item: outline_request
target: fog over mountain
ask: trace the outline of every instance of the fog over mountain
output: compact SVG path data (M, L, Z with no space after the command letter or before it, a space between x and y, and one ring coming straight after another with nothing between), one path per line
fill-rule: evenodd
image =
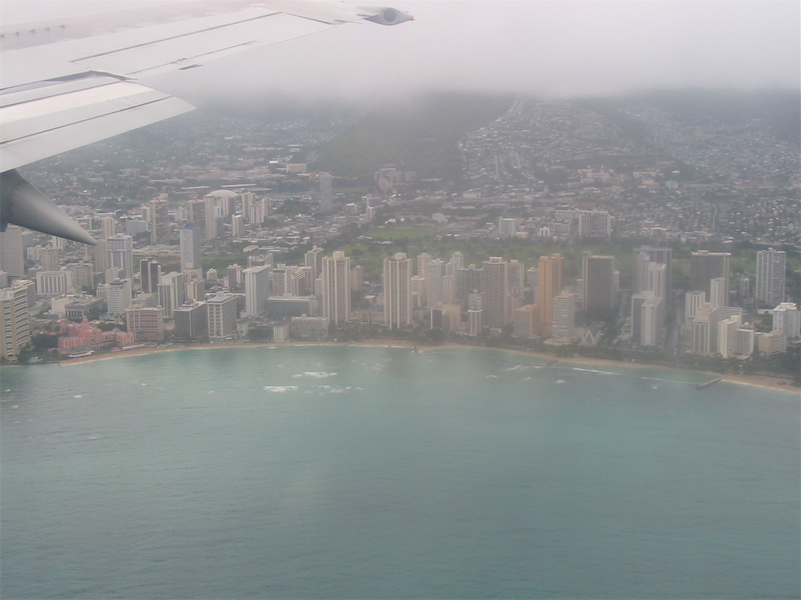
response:
M312 36L214 62L199 70L151 79L152 84L201 105L233 98L250 103L355 101L381 102L400 99L435 90L463 90L522 93L550 96L613 95L641 90L693 88L751 90L768 88L794 90L801 86L801 4L793 0L671 2L667 1L587 0L583 1L507 0L429 1L398 0L390 4L415 14L418 20L395 27L382 27L367 23L340 27ZM56 14L96 11L98 7L134 5L129 2L3 2L3 21L25 20Z

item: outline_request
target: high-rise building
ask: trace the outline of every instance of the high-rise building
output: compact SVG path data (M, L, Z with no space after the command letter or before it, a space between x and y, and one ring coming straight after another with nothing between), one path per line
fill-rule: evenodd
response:
M127 331L134 334L136 342L149 341L160 341L164 339L164 312L162 307L130 307L125 312L126 317Z
M206 281L205 279L198 278L194 278L189 280L186 285L187 292L186 290L187 301L201 301L205 299Z
M106 291L107 314L118 317L126 314L126 310L131 306L132 295L130 279L122 279L113 281L105 285Z
M171 318L174 310L184 304L187 298L186 293L186 283L187 279L184 273L172 272L162 276L158 286L159 304L164 310L164 317Z
M167 242L170 236L169 213L166 193L150 201L149 206L151 240L151 244L163 244Z
M134 275L133 264L133 240L132 236L123 234L118 234L114 236L107 238L108 257L108 268L118 268L122 269L122 278L128 279L132 280Z
M466 268L458 268L456 271L456 298L458 301L465 302L468 300L468 295L475 290L480 290L482 285L483 269L477 269L473 263Z
M180 341L192 341L199 340L206 336L208 329L208 308L205 301L196 301L191 303L187 303L176 309L173 313L174 325L175 323L173 334L176 339Z
M774 308L771 312L773 316L773 325L772 330L780 332L790 339L798 338L801 334L801 311L799 311L795 303L783 302Z
M605 236L607 237L611 235L611 217L607 211L580 211L578 216L579 218L579 229L578 233L579 237L598 236Z
M158 286L161 276L161 266L152 258L149 257L144 259L140 260L140 274L141 292L148 294L154 294L158 293Z
M467 295L468 317L468 335L471 337L475 337L481 334L483 326L482 293L481 295L477 289Z
M760 355L767 356L771 356L775 354L786 352L787 344L787 339L785 335L777 331L773 331L769 333L760 332L755 334L755 346Z
M209 341L213 343L228 341L236 337L237 331L237 319L238 315L237 306L237 299L235 295L227 293L221 292L206 301L208 320L207 324Z
M94 247L92 251L92 261L96 273L104 273L110 268L108 248L108 243L106 239L99 239Z
M445 275L442 279L442 300L443 304L452 304L456 303L456 280L454 276L450 275Z
M646 289L653 292L657 296L663 298L667 301L669 288L668 287L667 266L662 263L651 262L648 266L647 273L647 285Z
M362 265L355 265L351 270L351 291L356 292L360 292L363 290L364 278L364 271ZM311 275L309 275L309 279L311 279Z
M243 274L245 279L245 292L246 302L245 315L253 317L258 316L264 313L270 290L270 285L271 267L267 265L252 267L243 270Z
M711 280L717 278L724 278L724 288L727 296L722 306L728 306L728 292L730 288L730 265L731 253L711 252L704 250L692 253L691 260L690 289L706 292L706 298L711 298Z
M737 332L736 355L742 357L748 357L753 353L755 342L755 333L754 329L742 327L740 327Z
M483 263L482 299L483 316L485 324L489 327L496 328L502 328L506 326L510 319L508 312L508 263L500 257L492 257Z
M771 306L781 303L784 299L786 268L786 251L775 251L772 247L770 249L757 252L756 287L755 296L758 303Z
M245 226L244 217L238 214L232 216L232 236L235 238L239 238L243 236L245 232Z
M631 339L633 343L641 344L642 336L642 306L648 298L648 294L653 295L653 292L645 291L631 296Z
M333 209L333 179L331 173L320 173L320 207L323 212L331 212Z
M25 267L24 263L25 253L23 242L23 232L22 228L14 225L9 225L5 231L0 233L0 269L10 277L22 277L25 273Z
M260 225L268 217L271 204L270 200L265 198L260 201L256 201L249 206L248 212L243 215L247 219L251 225Z
M294 265L287 265L282 263L273 267L271 271L271 296L299 296L306 278L306 272L299 267Z
M188 221L196 225L200 231L201 240L204 242L209 239L207 234L206 225L206 200L193 199L188 202Z
M561 293L562 281L563 258L560 254L555 254L550 257L540 257L539 262L539 300L541 320L541 331L543 336L548 336L552 335L553 327L553 299Z
M718 352L718 335L719 331L718 326L720 322L729 318L737 316L742 321L743 309L739 307L714 307L709 303L704 306L709 306L710 340L710 350L712 354Z
M104 283L110 283L115 280L119 279L124 278L123 268L119 267L111 267L105 271L104 276Z
M112 216L106 216L101 219L102 231L102 238L108 238L113 237L116 233L116 219Z
M39 249L39 262L43 271L57 271L60 267L60 251L58 247L52 246L48 246Z
M539 335L540 329L540 317L538 304L530 304L516 309L514 312L514 335L524 337L533 337Z
M304 257L304 264L308 267L312 267L312 281L314 281L321 275L322 269L323 248L315 246L311 250L306 253Z
M244 192L241 194L242 204L242 214L243 218L249 220L251 212L251 208L257 202L255 193L251 192Z
M417 276L425 278L426 274L428 261L431 260L431 256L427 253L424 252L417 256Z
M728 291L726 288L726 279L721 277L710 280L710 302L715 308L729 305L728 304Z
M518 218L509 218L499 217L497 231L501 237L513 237L517 232L519 227L524 221L524 219Z
M744 300L750 296L751 292L751 280L748 275L744 275L739 278L738 285L738 292L741 299Z
M583 276L584 295L586 299L584 309L589 315L602 316L609 314L614 308L616 294L615 277L615 260L613 256L605 256L591 255L585 261L586 269Z
M192 269L202 269L202 253L201 249L202 243L201 231L194 223L188 222L180 231L179 236L180 244L181 270L186 271Z
M462 253L456 250L452 255L449 261L446 266L446 270L445 274L448 276L455 276L457 271L464 267L464 257Z
M412 260L403 253L396 253L394 257L384 259L383 277L385 321L390 330L411 325L413 312L412 295Z
M336 325L350 320L351 307L350 272L350 260L341 250L333 253L333 257L323 257L322 262L322 294L323 316L328 318L330 324Z
M411 278L412 294L413 309L424 308L426 304L425 287L425 278L416 275Z
M220 233L218 225L219 224L218 213L215 197L210 195L204 197L203 201L205 205L204 210L206 240L214 239L219 236Z
M227 273L228 287L231 289L235 289L241 286L243 282L242 275L242 267L238 264L234 264L227 267ZM273 288L273 295L275 292Z
M16 362L21 351L30 344L31 338L28 308L28 282L24 283L20 281L9 287L0 289L0 357L8 361Z
M65 270L72 274L72 280L74 288L79 291L86 289L86 290L90 290L94 289L94 268L92 263L85 263L81 261L78 263L71 263L65 266Z
M632 295L640 294L647 289L648 275L648 269L651 262L650 257L648 252L639 249L634 251L632 286Z
M429 308L443 303L443 288L444 264L442 260L438 259L433 259L426 262L426 270L424 275L425 279L425 306Z
M460 325L461 321L461 309L459 305L447 304L449 305L441 305L431 308L430 313L430 329L439 329L446 334L457 329Z
M713 350L712 335L712 325L710 321L711 314L714 310L710 303L703 303L698 309L691 323L691 353L706 356L711 355Z
M700 306L706 302L706 294L702 291L688 291L685 296L685 324L690 325Z
M552 332L554 338L562 340L574 340L576 306L578 297L576 293L562 292L553 299L553 319Z
M536 267L530 267L526 272L526 284L531 291L533 303L539 303L539 269Z
M38 271L36 274L36 289L37 295L44 296L56 296L75 293L72 277L72 273L66 270L59 270L57 271Z
M632 285L632 293L635 294L645 291L648 280L647 270L649 267L650 263L655 263L665 265L666 290L670 291L672 284L672 249L664 247L642 247L634 250L634 265ZM664 294L663 297L668 298Z
M651 291L646 291L644 294L646 298L641 307L641 311L639 317L641 325L640 328L641 333L639 343L643 346L657 346L661 345L663 337L663 326L665 318L665 299Z
M741 319L737 316L733 316L723 320L718 323L718 351L722 358L729 358L737 353L738 330L741 328Z

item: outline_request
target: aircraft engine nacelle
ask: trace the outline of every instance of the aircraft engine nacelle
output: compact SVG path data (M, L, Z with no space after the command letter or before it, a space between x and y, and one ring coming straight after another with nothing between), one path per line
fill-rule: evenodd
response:
M373 13L365 19L383 25L395 25L409 21L414 20L414 16L408 13L389 7L372 7L362 9Z
M44 233L90 245L97 244L93 237L41 192L26 180L15 169L0 173L0 231L5 231L8 224L14 224Z

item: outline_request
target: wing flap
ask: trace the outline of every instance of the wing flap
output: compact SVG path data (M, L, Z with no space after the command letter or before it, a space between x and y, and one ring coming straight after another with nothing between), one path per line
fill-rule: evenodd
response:
M27 164L187 112L194 108L191 104L139 84L108 80L91 88L69 92L0 108L0 163L4 172Z
M252 44L273 44L308 35L329 28L328 24L279 13L262 11L248 11L237 14L237 20L232 22L230 14L221 23L219 17L204 19L204 28L172 37L165 37L145 43L129 43L123 48L78 59L73 63L93 71L106 72L128 77L139 78L167 70L199 65L224 53L228 54L248 48Z

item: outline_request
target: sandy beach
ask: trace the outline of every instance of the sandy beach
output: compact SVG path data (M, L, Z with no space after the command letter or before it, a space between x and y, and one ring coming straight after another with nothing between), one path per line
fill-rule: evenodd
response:
M316 342L249 343L200 344L188 346L150 347L65 360L59 364L66 366L119 358L168 352L233 348L237 349L254 348L318 346L348 346L416 349L421 352L449 349L489 349L541 359L545 362L554 362L598 366L618 367L622 366L655 369L671 369L665 366L583 357L557 357L551 354L515 349L489 348L451 343L434 346L423 346L417 347L415 343L407 340L367 340L356 343ZM801 390L787 377L782 378L757 375L726 374L721 380L738 384L772 389L801 395ZM722 376L713 372L706 372L711 380Z

